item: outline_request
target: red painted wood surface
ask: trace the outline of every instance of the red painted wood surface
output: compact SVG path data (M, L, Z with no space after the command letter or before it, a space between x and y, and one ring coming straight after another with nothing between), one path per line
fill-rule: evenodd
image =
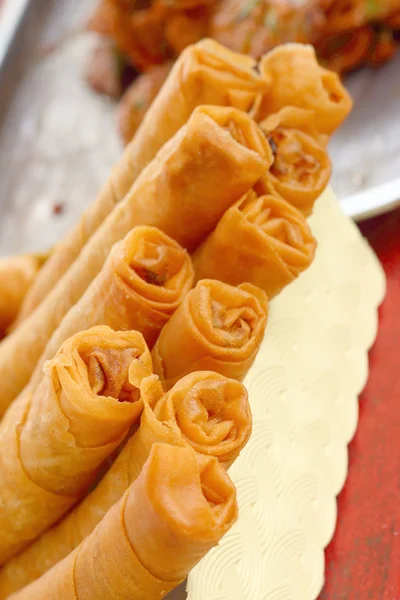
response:
M345 486L338 499L338 522L335 535L326 552L326 583L319 600L400 600L400 208L390 214L375 218L362 225L361 230L366 235L384 267L387 279L387 294L379 312L380 321L377 339L370 353L370 373L367 385L360 399L360 416L358 429L349 449L349 475Z

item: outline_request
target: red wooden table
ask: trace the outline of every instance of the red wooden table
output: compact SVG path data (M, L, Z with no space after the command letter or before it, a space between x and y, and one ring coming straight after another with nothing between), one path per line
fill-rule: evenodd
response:
M379 330L375 344L370 353L370 373L367 385L360 399L360 416L358 429L349 449L349 475L345 486L338 499L338 522L335 535L326 552L326 584L319 600L400 600L400 208L392 213L378 217L362 224L361 229L376 252L384 268L387 279L387 294L379 312Z

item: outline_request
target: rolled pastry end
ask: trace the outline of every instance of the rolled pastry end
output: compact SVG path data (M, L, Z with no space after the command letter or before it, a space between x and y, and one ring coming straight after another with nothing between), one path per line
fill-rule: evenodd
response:
M237 507L235 487L224 469L216 458L199 456L190 448L155 443L141 474L132 487L127 497L124 512L126 532L132 546L142 565L154 576L163 581L181 581L205 554L215 546L237 519Z
M260 125L269 141L274 153L274 159L270 169L263 179L269 184L269 190L275 192L297 208L307 216L312 212L313 204L322 193L328 184L331 176L331 162L325 144L312 135L306 124L302 123L295 125L292 120L294 109L290 112L286 109L265 119Z
M119 438L141 413L143 406L139 390L142 379L152 374L151 355L141 333L134 331L123 331L117 332L106 326L98 326L72 336L64 343L54 359L46 362L44 368L45 372L51 376L55 385L61 408L64 414L68 418L70 430L73 434L78 444L85 446L103 445ZM90 423L90 430L86 428L86 423ZM99 426L94 427L93 422Z
M304 216L295 208L279 196L268 193L268 183L262 177L254 189L247 193L225 213L216 228L199 248L193 256L193 262L197 281L206 278L215 278L232 285L237 285L247 281L261 288L271 299L311 264L315 254L316 242Z
M184 377L168 392L155 403L154 412L158 419L170 423L175 423L186 440L198 453L217 457L222 464L227 468L233 463L250 437L252 425L251 412L246 389L240 382L225 377L217 373L208 371L192 373Z
M191 288L193 280L193 269L189 255L176 241L155 227L142 226L134 228L118 246L115 252L116 272L129 288L149 302L153 308L170 313L174 312L182 299Z
M286 106L296 106L313 110L315 114L315 125L320 133L331 134L341 125L351 111L352 101L350 96L342 84L338 75L321 67L318 63L314 48L310 45L290 43L276 47L269 52L260 61L260 72L271 80L271 84L264 97L259 115L261 121L266 115L277 111Z
M267 298L263 291L248 282L234 287L216 280L201 280L186 297L181 305L163 329L152 352L155 373L160 376L166 389L170 389L182 376L195 371L211 370L240 381L244 377L254 360L262 340L267 322Z

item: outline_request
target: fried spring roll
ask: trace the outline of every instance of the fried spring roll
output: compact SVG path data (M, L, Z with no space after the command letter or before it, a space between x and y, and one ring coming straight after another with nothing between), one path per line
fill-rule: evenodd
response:
M8 328L16 318L28 290L32 284L39 270L43 263L42 259L33 255L22 255L8 258L4 258L0 259L0 337L3 336Z
M314 119L315 125L320 133L331 134L338 128L348 115L352 107L352 101L350 96L343 86L337 73L324 69L318 64L314 48L310 45L292 44L287 44L273 49L264 56L260 63L260 69L264 76L271 79L271 83L262 101L258 116L260 120L273 113L277 112L286 106L295 106L313 110L315 114Z
M160 422L174 423L179 429L183 437L198 453L217 457L225 468L229 468L249 439L251 432L251 416L246 389L241 383L233 379L229 379L215 372L207 371L200 371L186 375L155 403L154 414Z
M331 162L325 146L325 138L312 133L312 125L307 123L305 112L310 120L310 111L306 111L293 107L287 107L267 118L259 124L267 136L274 152L274 161L270 169L263 178L263 182L267 184L267 191L275 192L301 211L306 216L311 214L314 203L328 184L331 176Z
M158 600L183 581L189 572L210 549L215 546L236 520L238 512L235 487L217 459L198 456L190 447L182 448L165 444L155 444L140 475L123 497L108 513L91 535L76 550L37 581L13 596L14 600L41 600L61 598L65 600L127 600Z
M226 210L264 174L272 162L272 152L264 134L249 116L237 109L207 106L197 108L187 123L161 151L137 179L130 192L116 207L86 245L79 257L37 310L0 344L0 378L3 383L0 392L0 415L6 409L27 382L50 337L68 311L82 296L95 276L99 273L114 243L122 239L136 225L156 226L192 251L213 229Z
M311 263L315 254L316 242L303 215L284 200L276 196L259 194L252 190L226 212L214 231L192 256L197 281L203 279L218 279L233 286L247 281L259 287L271 298L278 294L282 289L300 275Z
M42 379L34 391L28 393L9 410L0 427L0 565L34 539L51 525L79 499L92 481L100 465L123 440L131 426L140 416L143 406L139 390L142 379L151 374L151 356L142 336L139 332L115 332L107 327L96 327L70 338L60 349L53 360L46 363Z
M108 326L115 330L133 330L141 332L149 348L153 346L163 326L169 319L193 285L194 273L190 257L180 245L155 227L142 226L135 228L121 241L114 246L102 269L77 304L71 308L51 337L39 361L35 373L38 375L45 360L51 358L66 339L78 332L100 324Z
M32 312L46 296L78 256L82 248L117 203L121 201L130 189L134 181L161 148L188 120L195 107L204 104L231 106L245 110L249 109L261 93L265 92L268 82L254 70L255 61L245 55L232 52L211 40L204 40L186 49L177 60L166 82L147 113L135 136L126 148L122 158L115 167L107 183L100 193L94 204L89 207L78 224L59 245L25 300L21 314L21 320Z
M139 427L127 443L110 469L92 492L62 521L46 533L22 553L7 563L0 572L0 599L4 598L36 579L78 547L81 542L90 535L109 509L123 496L127 489L137 478L155 443L166 443L184 447L189 444L201 455L217 457L225 467L229 466L238 455L248 439L251 429L251 416L246 390L242 384L210 372L189 374L165 395L159 381L155 376L143 380L141 392L145 405Z
M145 73L140 74L133 82L123 95L118 106L118 129L123 142L125 145L129 143L138 129L144 117L163 85L172 67L172 62L167 62L163 64L155 66Z
M153 365L154 371L162 381L165 389L169 389L186 374L201 370L211 370L236 380L242 380L254 361L263 338L267 321L267 298L264 292L250 283L243 283L236 288L216 280L201 280L186 297L171 319L164 327L152 351ZM224 260L230 260L227 255Z

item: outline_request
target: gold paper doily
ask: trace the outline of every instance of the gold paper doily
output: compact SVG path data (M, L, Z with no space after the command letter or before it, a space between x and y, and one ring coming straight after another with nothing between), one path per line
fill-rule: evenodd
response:
M336 522L336 497L345 482L348 464L347 446L356 429L358 417L358 396L366 382L368 371L368 351L377 333L377 308L385 294L385 278L379 262L355 225L343 215L332 192L328 189L320 199L309 222L318 241L317 255L312 267L271 302L267 333L256 362L246 378L253 413L254 425L252 438L230 472L238 488L240 515L238 523L192 572L188 580L188 600L315 600L323 586L324 572L324 549L332 537ZM187 597L182 587L170 596L176 600Z

